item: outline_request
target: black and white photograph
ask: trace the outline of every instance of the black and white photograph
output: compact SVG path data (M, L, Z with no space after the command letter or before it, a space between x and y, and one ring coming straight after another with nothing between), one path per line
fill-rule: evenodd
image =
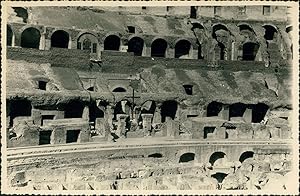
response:
M299 6L297 2L265 1L196 1L177 2L171 1L136 1L120 2L97 1L27 2L7 1L1 3L1 44L2 48L1 79L1 193L6 194L46 194L50 195L65 194L199 194L268 194L299 195L299 35Z

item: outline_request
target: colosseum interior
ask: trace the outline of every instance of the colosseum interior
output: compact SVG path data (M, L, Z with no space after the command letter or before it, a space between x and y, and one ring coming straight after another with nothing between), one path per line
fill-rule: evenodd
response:
M293 138L291 115L293 111L292 97L292 76L293 44L291 37L292 28L287 6L260 6L174 6L154 7L150 6L132 7L121 6L111 7L66 6L56 7L9 7L6 29L7 58L6 78L6 126L7 186L13 190L158 190L290 190L291 184L293 151L291 145Z

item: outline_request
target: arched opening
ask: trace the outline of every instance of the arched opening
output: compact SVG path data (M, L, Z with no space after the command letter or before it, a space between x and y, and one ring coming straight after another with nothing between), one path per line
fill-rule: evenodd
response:
M97 126L96 123L97 123L96 120L100 118L104 118L104 114L103 110L100 109L96 104L96 102L92 102L92 103L89 107L89 121L91 129L91 130L95 130L96 126Z
M224 104L214 101L210 103L209 103L207 107L207 117L216 116L218 116L222 109L223 105Z
M26 48L39 48L40 40L40 31L35 28L31 27L24 30L21 35L21 47Z
M162 158L163 157L161 153L156 153L148 155L148 157L155 158Z
M179 163L189 162L194 161L195 157L195 154L193 153L184 153L184 154L180 156Z
M264 37L265 39L270 41L275 39L276 37L277 32L276 28L270 25L264 25L263 27L265 28L265 32Z
M121 87L118 87L112 90L114 91L111 92L126 92L126 89Z
M254 106L252 110L252 122L255 123L260 123L264 118L266 114L269 109L269 106L263 103L259 103L255 105Z
M189 41L185 40L181 40L177 42L175 46L175 58L182 58L189 57L190 52L191 48L191 43Z
M114 35L110 35L106 37L104 41L104 50L112 50L119 51L120 45L120 38L118 36Z
M218 159L219 160L226 158L226 154L223 152L215 152L210 156L209 161L209 162L213 167L215 163Z
M156 107L156 103L153 101L147 101L142 105L141 109L141 113L146 114L154 114Z
M144 44L144 40L138 37L134 37L130 39L128 43L128 52L133 52L135 56L142 56Z
M164 122L166 121L166 117L169 117L174 120L176 115L178 105L176 101L169 100L171 101L167 101L163 102L163 103L161 107L161 121Z
M69 38L69 34L66 32L62 30L57 30L59 31L56 31L52 34L51 39L51 47L62 48L68 48Z
M165 57L166 55L166 50L168 45L166 41L162 39L157 39L153 41L151 47L151 57Z
M213 38L217 40L218 42L217 38L218 36L218 32L217 31L223 32L223 33L227 32L228 34L229 31L226 26L221 24L216 24L218 25L214 25L213 28L213 33L212 34Z
M290 33L293 29L293 27L292 26L288 26L287 28L286 26L286 33Z
M82 118L84 106L82 102L75 100L74 101L70 101L69 103L65 105L65 118Z
M249 42L244 44L243 45L243 54L242 59L246 61L254 61L256 57L257 51L258 53L259 45L256 43Z
M248 25L244 24L242 24L238 26L239 28L239 30L240 32L245 31L249 31L254 33L253 29Z
M216 173L210 176L214 178L218 181L218 183L222 183L224 179L228 174L223 173L219 172Z
M7 26L7 46L12 46L13 33L11 28L8 24Z
M114 120L117 120L117 114L127 114L129 116L131 113L131 108L132 104L129 102L125 100L121 101L120 101L117 103L116 104L114 108Z
M187 85L183 85L185 91L187 95L193 95L193 85L185 84Z
M196 19L197 15L197 7L195 6L191 6L190 9L190 18L192 18Z
M87 33L86 33L82 35L78 38L77 43L77 49L83 50L87 50L91 52L92 53L97 53L98 44L98 40L97 39L94 35Z
M253 158L254 152L252 151L245 151L247 152L243 152L240 157L239 160L242 164L246 159L251 158Z
M242 103L236 103L229 106L229 119L233 117L243 117L244 114L246 110L246 105Z
M22 18L24 23L27 23L28 17L28 13L26 9L21 7L11 7L14 9L14 13L15 12L17 17L21 17Z
M31 112L32 108L31 102L27 100L9 100L8 102L9 110L8 114L10 117L10 121L9 125L12 126L13 126L13 119L17 117L24 116L31 116Z

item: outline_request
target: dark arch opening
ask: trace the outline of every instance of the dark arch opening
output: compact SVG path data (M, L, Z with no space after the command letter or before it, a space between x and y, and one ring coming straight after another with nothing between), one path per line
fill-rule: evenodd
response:
M218 116L222 109L223 104L215 101L214 101L210 103L209 103L207 107L207 117L214 116Z
M131 108L132 104L131 103L127 101L124 108L123 106L122 108L122 106L121 102L123 101L118 101L120 102L117 102L114 108L114 116L113 120L117 120L117 114L125 114L130 115L131 113Z
M166 121L166 117L169 117L174 120L176 115L178 105L176 101L175 101L169 100L171 101L167 101L163 102L163 103L161 107L161 118L162 122L165 122Z
M217 38L216 31L221 30L229 31L226 26L222 25L223 24L220 24L213 26L213 31L212 35L215 40Z
M197 7L195 6L191 6L190 9L190 18L192 18L196 19L197 15Z
M219 182L217 183L222 183L224 179L228 174L218 172L212 175L210 176L214 178Z
M119 87L115 88L112 92L126 92L126 89L125 89L121 87Z
M24 23L27 23L28 17L28 13L26 9L21 7L13 7L14 11L15 12L17 17L21 17L22 18Z
M114 35L109 35L109 36L105 38L104 43L104 50L112 50L119 51L120 45L120 38L118 36Z
M147 101L142 105L141 112L141 113L146 114L146 113L149 114L154 114L156 107L156 103L153 101Z
M71 101L67 104L65 106L65 118L82 118L82 117L84 106L82 102L75 100L76 101Z
M26 48L39 48L40 38L40 31L35 28L34 28L31 27L24 30L21 35L21 47Z
M255 123L260 123L264 118L269 108L269 106L265 104L261 103L257 103L259 104L254 105L252 111L252 122Z
M273 26L269 25L264 25L263 27L265 28L265 32L264 37L266 40L273 40L275 35L275 33L277 33L276 27L275 29Z
M92 42L91 41L89 38L85 38L83 41L83 45L82 48L83 50L87 50L90 51L91 49Z
M96 102L93 102L89 107L89 118L91 122L95 122L96 118L104 118L104 112L100 109L97 107Z
M210 162L212 166L213 166L215 162L219 159L220 159L224 158L226 154L223 152L215 152L210 156L209 162L209 164Z
M161 153L156 153L148 155L148 157L157 158L162 158L163 157Z
M11 27L8 25L7 26L7 46L12 46L12 42L13 34Z
M226 48L224 44L220 42L218 42L216 49L216 60L225 60Z
M142 56L143 49L144 45L144 40L138 37L133 37L133 38L129 40L128 45L128 52L133 52L135 56Z
M232 117L243 117L244 113L246 109L246 105L242 103L236 103L229 106L229 120Z
M57 30L59 31L56 31L52 34L51 39L51 47L62 48L68 48L69 38L69 34L66 32L62 30Z
M15 117L26 116L31 116L31 112L32 108L31 102L27 100L9 100L8 102L9 110L8 114L10 117L10 121L9 125L12 126L13 126L13 120Z
M175 46L175 58L179 58L186 55L189 55L191 48L191 43L189 41L185 40L181 40L177 42Z
M195 157L195 154L193 153L184 153L184 154L180 156L179 163L187 162L194 161Z
M292 31L293 29L293 27L292 26L288 26L287 28L286 26L286 32L288 33Z
M242 59L248 61L254 61L256 57L257 51L258 53L259 45L256 43L249 42L244 44L243 45L243 54Z
M253 29L248 25L242 24L243 25L239 25L239 27L240 33L242 31L246 31L246 30L254 33Z
M241 163L245 161L245 160L249 158L253 158L254 152L252 151L245 151L247 152L243 152L240 157L239 160Z
M183 85L184 88L187 95L193 95L193 85L185 84L187 85Z
M156 39L156 40L152 42L151 49L151 56L154 57L164 57L166 56L166 52L167 46L168 45L166 41L162 39Z

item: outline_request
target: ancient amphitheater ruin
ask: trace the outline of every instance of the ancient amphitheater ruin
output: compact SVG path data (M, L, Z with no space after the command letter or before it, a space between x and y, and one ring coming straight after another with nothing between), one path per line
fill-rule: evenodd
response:
M200 6L128 7L124 6L108 7L61 6L57 7L8 7L7 31L6 104L7 184L13 190L267 190L288 190L290 186L289 179L292 174L292 130L291 126L292 102L292 42L291 37L292 27L289 20L289 6Z

